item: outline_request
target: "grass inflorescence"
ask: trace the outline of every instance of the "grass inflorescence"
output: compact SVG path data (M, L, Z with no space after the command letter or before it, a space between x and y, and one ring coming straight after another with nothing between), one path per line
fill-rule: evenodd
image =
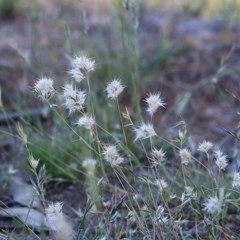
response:
M218 238L225 234L225 220L231 207L237 208L235 195L240 185L238 171L231 177L227 177L228 157L225 153L211 142L204 140L195 150L189 145L186 125L183 120L176 126L179 128L178 135L171 139L167 139L156 131L153 122L154 116L158 108L167 108L167 105L162 97L160 92L148 93L145 98L146 108L146 119L132 119L127 107L122 106L118 96L123 95L128 86L123 86L120 79L114 79L108 83L102 93L117 110L115 125L108 130L102 126L100 116L95 115L96 109L101 108L92 98L93 94L90 86L95 81L91 77L90 71L94 71L96 62L85 56L79 55L74 57L72 65L75 69L69 71L73 79L62 87L59 93L54 87L55 81L45 77L39 79L34 86L34 90L41 100L48 103L56 119L60 118L62 123L65 127L57 127L57 132L47 141L43 140L27 147L28 152L40 159L32 165L46 165L48 171L54 176L61 176L75 180L81 174L85 175L86 191L91 207L84 216L85 220L92 214L98 219L97 225L93 228L97 236L103 235L107 239L123 234L132 240L139 236L149 239L164 239L168 238L181 239L188 236ZM59 230L66 220L62 213L62 203L56 203L56 205L51 205L46 209L48 218L50 209L52 217L56 223L56 228L50 227L51 232L60 240ZM67 235L72 237L77 236L79 240L84 235L93 234L92 230L81 228L81 232L75 233L70 225L66 222ZM116 206L112 206L112 211L108 207L108 202L103 201L107 192L120 199L124 197ZM117 229L115 216L117 213L122 220L126 217L126 224L120 223ZM21 128L20 135L26 146L30 143ZM49 81L49 84L41 84L42 81ZM89 81L89 83L81 86L84 81Z

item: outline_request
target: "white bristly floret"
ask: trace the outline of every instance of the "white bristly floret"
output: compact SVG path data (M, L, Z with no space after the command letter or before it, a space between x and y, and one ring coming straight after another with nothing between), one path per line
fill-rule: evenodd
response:
M34 91L44 100L48 99L53 95L55 91L53 85L53 79L45 77L43 77L37 81L34 86Z
M95 119L92 115L84 114L83 116L78 119L77 123L78 125L90 130L92 129L96 122L95 123Z
M165 107L166 104L165 103L161 97L160 98L160 93L155 93L157 94L149 94L149 95L145 100L145 101L147 104L148 105L147 112L152 116L156 111L159 107Z
M72 63L72 67L75 68L79 69L80 70L88 72L96 70L95 69L95 61L94 61L88 57L87 57L83 55L78 55L80 56L76 56L73 60Z
M153 217L155 225L166 225L169 221L169 219L165 213L164 214L165 210L164 207L161 205L159 205L156 210L155 214L154 215L154 219Z
M216 164L219 168L219 170L225 170L225 167L226 169L228 163L227 158L228 157L224 154L223 153L221 150L216 150L218 151L215 151L214 155L216 159L215 164L216 162Z
M221 205L219 200L218 197L214 196L216 197L209 197L205 203L204 202L204 207L203 209L208 213L213 214L221 211Z
M72 226L71 226L62 212L62 208L63 204L59 202L55 203L53 203L48 206L45 210L47 223L48 228L52 231L55 238L59 240L64 240L69 239L69 240L73 239L74 232L73 231Z
M86 98L86 94L85 91L83 91L79 90L77 93L76 99L76 103L78 107L78 109L83 109L85 102Z
M86 93L84 91L78 90L80 91L76 91L75 96L70 96L64 99L65 101L63 105L68 109L70 114L75 112L83 110L86 98Z
M204 140L203 142L199 144L198 151L208 153L208 151L212 148L213 144L211 142L207 141Z
M188 165L191 161L191 153L188 149L184 148L185 149L181 149L179 152L179 154L181 161L181 163L184 165Z
M66 84L63 89L63 98L65 99L70 98L74 98L72 99L76 98L77 92L77 91L73 86L72 84Z
M95 61L94 61L87 57L83 55L77 55L72 61L71 66L72 64L72 68L69 72L69 74L73 77L76 82L80 82L86 77L86 73L88 73L95 70Z
M157 135L154 129L152 124L150 123L142 123L139 127L134 129L135 133L135 140L133 141L141 140L145 139L150 138Z
M151 152L151 155L153 162L154 165L160 164L167 159L165 159L165 154L166 154L162 149L156 150L158 149L153 148Z
M158 186L160 192L162 192L164 188L166 188L168 186L167 182L163 179L159 179L154 182L156 186Z
M120 156L115 145L107 145L109 146L105 146L103 152L104 159L113 165L118 165L123 162L124 159Z
M84 75L79 68L72 68L69 72L69 73L75 81L79 83L85 78Z
M106 88L107 96L109 99L116 100L120 94L121 94L124 89L124 87L121 83L119 79L114 79L113 81L108 84Z
M236 174L235 172L233 176L232 187L237 188L239 188L240 186L240 173L238 172L236 172Z

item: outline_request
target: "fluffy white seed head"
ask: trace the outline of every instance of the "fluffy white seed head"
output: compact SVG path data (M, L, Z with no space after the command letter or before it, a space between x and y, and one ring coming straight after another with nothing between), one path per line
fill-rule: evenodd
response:
M240 173L238 172L237 172L233 174L232 187L237 188L239 188L240 186Z
M168 186L167 182L163 179L159 179L154 182L157 187L158 185L158 187L160 191L160 192L164 191L162 190Z
M124 89L124 87L121 83L120 80L116 79L113 80L113 81L108 84L106 88L107 96L109 99L116 100L120 94L121 94Z
M54 93L55 91L53 85L53 79L46 77L42 77L36 82L34 86L34 90L39 96L41 98L44 100L48 100Z
M181 149L179 152L179 154L181 161L181 163L184 165L188 165L191 161L191 153L188 149L184 148L185 149Z
M206 212L211 214L218 213L221 211L221 205L219 200L217 196L213 196L215 197L209 197L204 204L204 208L203 208Z
M70 98L74 98L72 99L76 98L77 92L77 91L73 86L72 84L66 84L63 89L63 98L65 99Z
M109 146L105 146L103 152L104 159L110 163L110 164L114 165L118 165L123 162L124 159L120 156L115 145L107 145Z
M69 111L69 114L73 113L77 111L77 107L75 99L69 98L65 99L65 101L63 105L67 108L66 109L70 110Z
M52 231L53 234L56 239L63 240L69 239L69 240L73 239L74 232L73 231L72 227L62 212L62 208L63 204L59 202L55 203L53 203L48 206L45 210L46 215L47 225L50 231Z
M152 124L150 123L142 123L139 127L134 129L135 133L135 140L133 141L141 140L153 137L157 135L154 129Z
M89 175L94 175L96 167L97 161L94 159L87 159L83 161L82 165L86 170Z
M211 142L207 141L204 140L203 142L199 144L198 151L208 153L208 152L213 146L213 144Z
M88 57L87 57L83 55L78 55L73 59L71 63L72 67L69 73L73 78L75 81L79 83L80 82L85 78L87 73L88 73L95 70L95 61L94 61Z
M91 59L90 58L83 55L79 55L75 57L72 61L72 67L83 71L90 72L95 70L95 61Z
M218 150L214 152L214 157L215 155L216 160L215 162L219 169L220 170L225 170L225 168L226 168L228 164L227 157L221 150Z
M63 216L62 209L63 203L59 202L55 202L57 203L53 203L48 206L49 207L45 209L46 215L48 219L49 220L54 222L58 220L56 220L59 216ZM52 227L54 227L53 225Z
M69 73L75 81L79 83L85 78L84 75L79 68L75 67L76 68L72 68L69 72Z
M154 166L155 165L160 164L164 161L167 159L165 159L165 155L166 153L161 149L157 150L156 148L153 148L151 152L151 157L153 161Z
M77 92L76 100L77 104L78 105L80 109L82 109L86 99L86 95L85 91L81 91L81 90Z
M78 125L90 130L92 129L96 122L95 123L95 119L92 115L84 114L83 116L78 119L77 123Z
M165 225L169 222L169 219L165 213L164 214L165 210L164 207L161 205L159 205L156 210L155 214L154 215L154 221L155 225L160 225L158 224Z
M65 101L63 105L68 109L70 114L76 112L76 111L80 111L84 109L85 99L86 101L86 95L85 91L83 91L79 90L78 92L77 90L75 96L71 96L64 99Z
M147 111L151 116L156 112L159 107L165 107L166 104L165 103L161 97L160 98L160 93L155 93L157 94L149 94L147 98L145 100L146 104L147 102L148 108L147 106Z

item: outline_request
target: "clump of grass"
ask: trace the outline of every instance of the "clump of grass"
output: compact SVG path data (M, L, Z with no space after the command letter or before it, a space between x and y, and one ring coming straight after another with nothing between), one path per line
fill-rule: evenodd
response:
M53 133L49 136L43 134L29 138L29 150L34 156L38 156L41 160L41 161L47 168L52 177L57 178L62 178L69 179L76 182L79 169L80 164L81 166L81 161L80 157L82 154L81 148L79 147L79 143L77 143L75 138L73 138L72 134L63 129L60 130L64 132Z
M49 131L39 131L32 136L28 136L21 127L18 127L18 135L25 147L29 160L30 167L35 179L34 186L42 201L48 223L47 227L56 239L117 239L121 238L136 239L208 239L231 238L235 233L228 229L227 223L230 209L237 215L239 211L239 200L240 174L237 170L230 178L226 174L229 163L227 155L214 143L204 140L195 149L190 144L186 124L182 121L179 127L177 136L167 139L158 132L154 125L155 112L160 108L168 108L159 90L146 94L144 101L146 108L142 110L140 106L140 91L139 60L136 38L138 27L138 12L129 4L135 25L133 39L132 51L134 58L130 65L133 69L131 86L122 84L122 80L116 77L110 81L98 95L105 98L110 107L107 116L92 87L95 83L91 73L95 71L96 65L95 61L87 56L80 54L73 57L69 71L70 79L62 86L56 88L57 81L48 77L42 77L34 84L34 90L44 104L48 104L53 114L54 127ZM79 219L78 230L74 231L69 219L62 212L63 203L59 202L48 204L45 198L44 185L46 165L46 171L56 178L67 178L82 184L79 180L85 177L85 189L88 199L83 213L77 212ZM126 89L133 95L132 103L137 113L133 118L128 109L123 105L118 97L123 96ZM104 119L112 118L114 126L105 124ZM139 112L146 110L145 119ZM130 4L131 0L124 3Z
M71 74L73 81L64 85L62 93L58 93L54 87L54 80L47 78L40 78L33 88L43 101L47 102L51 108L72 133L76 136L76 141L83 149L79 156L83 165L76 165L80 173L85 173L87 185L86 190L89 196L89 201L95 206L95 210L91 207L92 214L100 214L101 217L94 216L100 221L94 228L97 235L108 239L121 235L120 229L110 224L113 220L115 214L120 214L122 218L127 218L127 225L121 226L125 230L125 235L131 239L139 237L163 239L169 238L180 239L187 237L203 237L211 236L214 240L226 234L225 220L228 214L228 209L232 206L239 207L233 194L237 193L240 186L238 171L234 173L233 178L227 178L225 172L228 166L228 156L212 143L204 140L194 151L188 143L188 135L185 123L181 122L178 135L175 139L166 139L155 131L153 122L154 116L158 108L166 107L166 103L161 97L160 92L150 93L145 97L147 118L143 120L133 121L127 110L123 111L118 99L127 86L123 86L120 79L115 79L108 84L103 92L109 101L115 104L118 114L118 122L120 129L120 135L102 127L98 120L100 116L94 115L98 106L94 100L91 85L93 81L88 74L95 69L95 62L91 59L81 55L73 58ZM119 202L106 216L103 210L106 206L102 199L105 191L121 191L120 197L124 195L127 200ZM50 155L48 157L50 163L68 171L68 167L64 162L64 157L59 155L59 162ZM172 148L173 153L170 158L164 147L166 143ZM137 144L140 154L135 154L130 147ZM71 118L64 116L60 110L62 107L66 109ZM79 240L83 233L87 234L87 229L81 227L81 235L78 231ZM81 85L84 81L88 82L86 90ZM142 161L137 157L142 155ZM99 174L103 177L99 180ZM88 217L87 212L84 219Z

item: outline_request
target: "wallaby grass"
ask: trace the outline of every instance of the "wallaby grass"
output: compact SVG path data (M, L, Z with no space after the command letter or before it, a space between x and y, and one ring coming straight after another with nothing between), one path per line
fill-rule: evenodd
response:
M98 60L95 73L91 74L79 84L75 83L77 88L80 87L87 91L87 106L84 111L93 115L96 120L96 126L90 130L76 125L77 119L82 113L78 112L73 115L64 110L61 97L64 84L60 81L54 81L56 88L55 96L48 103L51 110L52 124L46 128L40 120L33 123L23 120L23 130L27 137L24 158L28 159L30 153L39 162L37 168L31 167L32 178L45 210L50 208L44 194L44 185L39 180L43 175L43 166L46 166L46 172L54 179L67 179L73 182L84 186L88 200L77 219L78 226L75 228L74 239L195 239L199 238L208 239L231 239L231 235L237 237L237 233L227 227L229 210L233 211L233 215L237 215L239 211L239 190L232 187L232 178L228 176L216 166L215 147L208 155L202 152L197 154L197 147L192 147L191 135L187 133L187 126L183 121L174 128L175 133L168 138L158 132L156 136L145 139L136 139L136 129L140 126L142 121L153 123L155 116L148 116L145 112L147 95L142 96L142 90L145 83L142 77L140 60L141 55L138 43L138 13L136 8L125 10L121 8L119 14L121 18L125 13L132 17L130 22L121 21L122 32L120 33L128 43L121 53L98 55L93 52L90 56L96 56ZM105 88L107 84L116 76L123 80L124 92L114 101L108 99ZM117 146L118 154L125 159L119 166L108 162L104 155L105 147L111 144ZM150 152L155 148L164 150L166 160L160 163L153 160ZM179 155L179 150L188 148L192 155L188 165L183 164ZM164 48L164 41L158 46L161 51L163 62L169 58L175 56L175 52ZM41 238L25 225L22 229L38 239L44 239L44 230ZM208 204L207 200L212 197L217 197L216 206ZM82 166L83 162L89 158L96 160L88 165ZM68 82L73 81L67 73L61 77ZM62 217L62 209L54 209L54 205L50 205L56 213ZM66 53L70 65L70 59L74 56L69 49ZM71 42L70 35L66 34L65 41L66 45ZM52 235L56 237L56 230L49 228ZM17 239L12 232L7 239ZM67 199L60 199L67 205ZM84 174L86 183L81 180ZM65 30L68 34L69 29L67 25ZM150 69L154 64L150 63ZM156 88L156 92L162 91ZM56 217L56 225L59 230ZM66 67L65 72L70 69Z

